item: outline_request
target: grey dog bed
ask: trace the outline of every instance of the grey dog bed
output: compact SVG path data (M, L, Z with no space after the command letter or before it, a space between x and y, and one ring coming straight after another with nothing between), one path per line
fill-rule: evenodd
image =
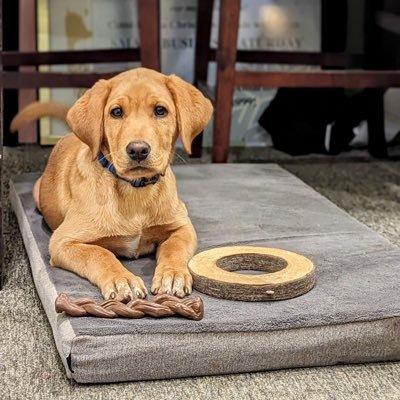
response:
M107 382L155 379L244 372L283 368L392 360L400 360L400 250L385 239L352 218L302 182L276 165L192 165L175 167L180 194L186 203L198 234L200 250L217 246L239 244L276 247L300 253L312 259L316 266L317 286L305 295L286 301L253 303L222 300L202 295L205 306L205 318L198 322L176 317L162 319L144 318L139 320L94 318L90 317L72 318L54 312L54 301L58 293L64 292L77 297L88 296L101 300L99 289L70 272L48 266L48 247L49 233L34 206L31 195L32 185L38 175L30 174L16 178L11 186L11 200L18 219L31 264L35 284L53 330L55 341L68 376L79 382ZM125 265L143 277L149 288L155 261L151 256L137 260L123 260Z

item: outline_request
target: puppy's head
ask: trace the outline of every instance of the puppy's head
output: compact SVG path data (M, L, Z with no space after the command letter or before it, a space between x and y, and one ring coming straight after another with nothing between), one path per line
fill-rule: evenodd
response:
M212 114L212 104L196 88L174 75L168 76L141 67L120 74L109 80L100 80L79 99L70 109L67 116L68 123L77 137L89 146L94 160L100 151L104 153L109 162L113 164L118 174L127 178L148 177L164 172L172 157L176 140L180 136L185 150L190 154L192 141L206 126Z

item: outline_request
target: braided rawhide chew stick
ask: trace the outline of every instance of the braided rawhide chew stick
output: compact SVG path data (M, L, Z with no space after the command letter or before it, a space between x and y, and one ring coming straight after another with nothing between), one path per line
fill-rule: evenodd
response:
M107 318L111 318L122 317L136 319L141 318L147 315L158 318L179 315L197 321L203 319L204 309L203 300L199 297L190 297L181 299L171 295L164 294L155 296L152 300L145 300L139 299L133 300L126 304L115 300L109 300L98 303L92 299L88 298L81 298L75 299L62 292L55 300L55 309L57 313L65 312L67 314L74 317L85 316L91 316Z

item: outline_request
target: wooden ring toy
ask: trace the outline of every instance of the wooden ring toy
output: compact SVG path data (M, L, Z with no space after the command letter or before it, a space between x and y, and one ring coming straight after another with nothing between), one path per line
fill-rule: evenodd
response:
M302 295L312 289L315 284L315 268L313 262L304 256L293 252L275 248L244 246L232 246L230 247L221 247L208 250L199 253L190 260L188 265L193 278L193 287L200 292L214 297L231 300L254 301L279 300L288 299ZM265 274L246 274L235 272L243 270L265 271Z

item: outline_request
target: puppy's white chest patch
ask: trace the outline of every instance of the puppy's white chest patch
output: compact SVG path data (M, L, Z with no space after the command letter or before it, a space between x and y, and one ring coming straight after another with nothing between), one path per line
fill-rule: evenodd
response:
M124 254L125 257L132 258L137 258L138 256L139 242L140 244L141 235L136 236L136 237L128 239L126 243L125 248L126 254Z

